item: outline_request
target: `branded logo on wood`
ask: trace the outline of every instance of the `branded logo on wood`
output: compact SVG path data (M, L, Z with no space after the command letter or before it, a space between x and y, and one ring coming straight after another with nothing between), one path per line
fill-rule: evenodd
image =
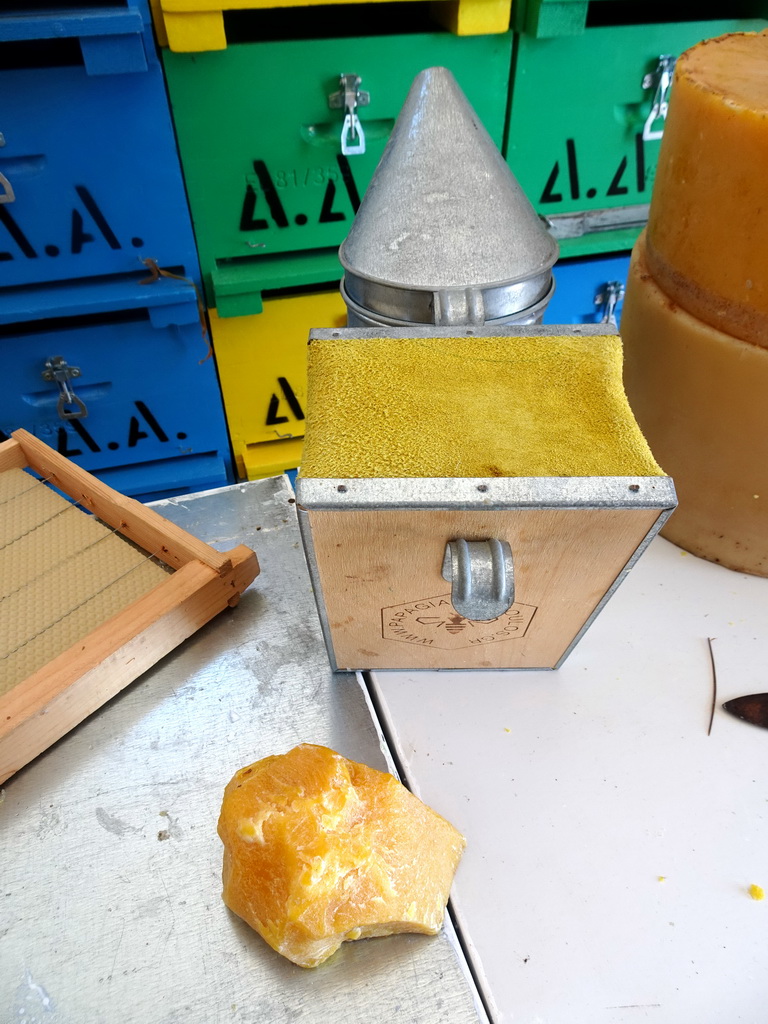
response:
M451 603L450 594L447 594L382 608L382 638L410 644L449 650L472 647L521 638L525 635L537 609L533 606L515 603L508 611L493 620L485 621L470 620L457 613Z

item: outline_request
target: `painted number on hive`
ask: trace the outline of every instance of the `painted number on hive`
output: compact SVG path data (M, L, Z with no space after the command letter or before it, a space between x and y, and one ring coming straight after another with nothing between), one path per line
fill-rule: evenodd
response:
M95 438L82 419L73 419L68 421L68 426L57 426L57 451L69 459L82 455L87 451L94 454L102 452L105 448L111 451L116 451L123 447L132 450L148 439L155 439L160 442L168 444L172 439L144 401L135 400L136 415L130 415L122 440L99 441ZM187 432L180 431L175 434L175 440L183 441L187 439ZM75 436L71 437L68 428L71 428Z
M28 259L37 259L42 254L54 258L60 255L63 249L67 249L72 256L91 251L87 248L95 243L105 243L112 251L124 248L90 190L84 185L77 185L73 188L79 201L71 208L69 237L66 245L62 246L62 240L34 243L15 218L7 204L0 205L0 222L6 235L14 244L16 253ZM13 251L0 249L0 263L17 259ZM130 241L131 247L138 248L144 245L144 239L134 236Z
M606 197L616 197L628 195L631 190L636 193L646 192L646 180L647 176L644 145L642 134L638 133L635 137L633 161L634 167L630 170L628 157L624 155L616 167L604 192L600 193L597 187L590 183L585 189L579 167L576 143L574 139L566 139L564 159L556 159L539 199L540 204L563 202L565 198L576 200L583 198L593 199L600 194Z
M348 216L339 200L339 186L343 186L354 216L360 206L360 199L348 158L342 154L336 154L337 168L323 168L307 169L303 172L294 170L271 173L264 160L254 160L253 165L255 180L247 182L241 212L240 231L256 231L267 230L274 226L282 230L291 226L291 220L283 204L280 192L290 187L313 186L324 186L323 197L316 219L318 225L348 220ZM310 216L305 212L297 212L292 217L293 225L302 226L310 223Z
M265 422L266 426L274 426L288 422L289 418L283 411L281 396L288 408L296 420L303 421L305 417L302 407L298 400L292 387L286 377L278 377L277 382L281 395L273 392L270 398Z

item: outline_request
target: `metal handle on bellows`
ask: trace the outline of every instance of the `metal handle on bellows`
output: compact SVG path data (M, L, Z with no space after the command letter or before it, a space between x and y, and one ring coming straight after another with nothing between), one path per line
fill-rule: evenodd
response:
M512 552L509 543L495 539L480 541L469 541L458 539L446 544L442 568L442 577L452 583L451 602L455 610L466 619L477 621L489 621L507 612L514 602L514 576Z

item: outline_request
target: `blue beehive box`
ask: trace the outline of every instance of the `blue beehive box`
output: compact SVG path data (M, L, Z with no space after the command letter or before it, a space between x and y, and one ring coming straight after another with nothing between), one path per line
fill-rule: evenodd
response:
M0 15L0 90L3 97L0 134L0 290L30 284L135 272L146 258L191 276L199 276L195 246L165 89L146 0L130 1L97 7L58 5L55 9L24 12Z
M555 292L544 313L543 322L547 324L576 324L619 323L623 304L623 297L630 261L630 253L615 253L606 256L561 260L554 265Z
M0 431L7 433L22 426L122 492L144 500L225 485L235 479L215 362L209 349L201 304L199 265L160 62L157 55L147 0L97 6L58 4L55 10L30 7L0 16L0 87L3 97L0 131L0 342L4 372L0 393Z
M133 281L108 284L92 281L38 289L33 296L28 289L14 304L6 303L0 316L0 359L4 368L0 413L0 434L8 435L15 429L23 427L121 492L143 500L223 486L234 480L227 430L214 363L201 322L197 295L191 284L173 279L135 276Z

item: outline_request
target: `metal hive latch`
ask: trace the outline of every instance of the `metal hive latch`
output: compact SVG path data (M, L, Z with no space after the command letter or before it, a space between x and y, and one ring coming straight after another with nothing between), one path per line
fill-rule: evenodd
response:
M10 180L0 171L0 204L6 204L15 202L15 194ZM4 147L6 143L3 133L0 132L0 147Z
M601 323L610 324L616 327L617 323L616 310L619 302L624 298L625 290L624 285L619 281L609 281L598 292L595 297L595 305L602 308Z
M15 194L11 183L5 175L0 172L0 204L7 204L15 201Z
M672 85L672 79L677 57L671 55L661 55L655 70L645 75L642 81L643 89L654 89L654 96L650 112L644 124L642 136L644 141L649 141L661 139L663 132L663 125L668 112L669 93ZM654 130L653 126L656 121L662 121L662 128Z
M357 107L366 106L370 103L370 94L359 89L361 78L355 74L341 74L340 79L340 88L337 92L330 95L328 101L330 107L336 109L340 108L344 109L345 113L341 134L341 151L343 155L357 155L365 153L365 136L362 125L357 115Z
M512 552L509 543L495 539L480 541L468 541L459 538L446 544L442 568L442 577L452 583L451 602L455 610L465 618L474 621L489 621L507 612L514 602L514 576Z
M85 418L88 414L86 405L74 392L70 384L70 380L81 375L81 371L79 367L70 366L62 356L55 356L46 361L44 370L41 375L44 380L57 383L59 390L59 397L57 405L57 412L60 418L65 420L70 419Z

